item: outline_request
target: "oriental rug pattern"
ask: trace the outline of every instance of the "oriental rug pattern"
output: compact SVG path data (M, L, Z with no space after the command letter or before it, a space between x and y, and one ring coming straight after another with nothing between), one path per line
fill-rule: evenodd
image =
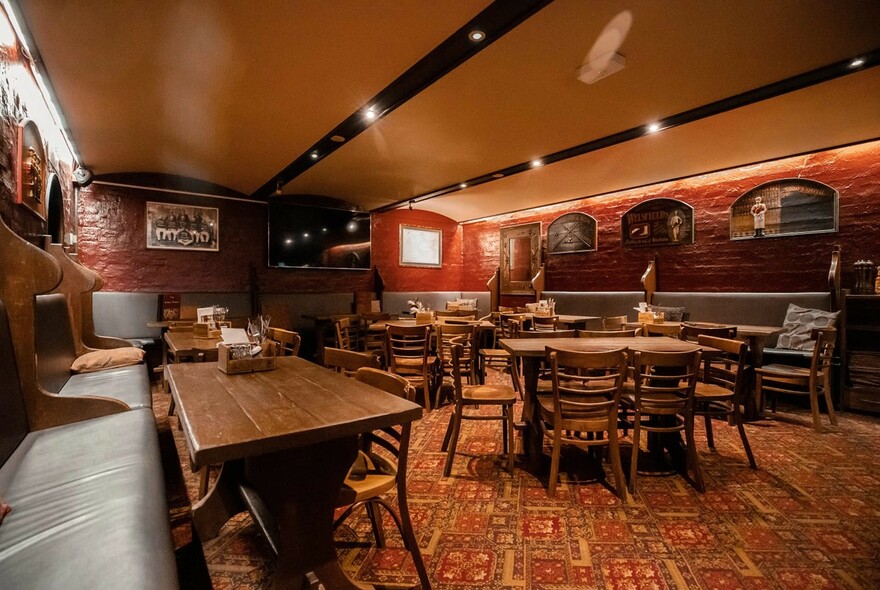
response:
M697 440L707 491L699 495L681 476L639 477L637 493L631 506L620 502L609 487L595 480L596 466L578 450L563 456L563 479L555 498L546 497L546 474L537 477L519 467L510 475L501 456L500 422L465 422L451 478L441 477L445 454L439 451L451 409L448 404L426 416L414 426L408 486L414 526L435 589L535 589L681 589L692 588L867 589L880 587L880 419L841 412L839 425L819 435L813 431L808 409L791 406L769 419L745 426L760 469L750 470L735 428L715 422L716 453L708 450L702 425L697 426ZM215 589L269 589L274 566L274 555L246 513L227 523L219 537L203 544ZM389 518L386 523L389 548L375 550L367 518L352 518L337 531L340 562L355 580L393 587L413 587L419 580ZM190 473L180 432L173 428L191 499L197 498L197 477ZM155 408L160 415L167 407L167 398L157 390Z

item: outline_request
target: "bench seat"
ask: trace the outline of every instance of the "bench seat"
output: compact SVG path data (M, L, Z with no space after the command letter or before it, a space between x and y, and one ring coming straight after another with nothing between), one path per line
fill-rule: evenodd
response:
M150 389L149 377L145 365L139 364L87 373L77 374L72 374L62 388L58 391L58 395L68 397L91 396L108 397L120 400L128 405L131 409L152 408L152 399Z
M68 314L66 299L62 293L36 296L35 346L36 350L38 377L40 384L46 391L67 397L90 396L115 398L125 403L132 409L151 408L152 404L148 370L146 364L141 364L80 374L72 374L70 368L77 357L75 342Z
M0 469L0 496L13 508L0 527L0 588L62 588L69 590L113 587L131 589L168 589L178 587L175 559L167 513L155 421L152 411L141 409L28 433Z

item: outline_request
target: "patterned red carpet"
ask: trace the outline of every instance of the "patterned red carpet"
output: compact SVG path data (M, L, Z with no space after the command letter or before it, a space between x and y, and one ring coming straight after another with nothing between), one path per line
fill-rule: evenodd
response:
M439 451L451 409L447 404L415 424L408 482L414 525L434 588L535 589L682 589L687 588L880 589L880 419L842 412L839 425L820 435L812 430L808 409L789 407L772 418L746 427L760 469L750 470L735 429L715 422L716 453L708 451L702 426L696 430L707 492L699 495L681 476L640 477L633 505L623 505L603 483L592 480L590 460L578 451L563 457L563 481L554 500L546 496L546 475L540 478L519 468L509 475L501 457L500 422L465 422L451 478L441 477L445 455ZM203 544L214 589L269 589L274 566L274 555L246 513L226 524L219 537ZM389 549L374 550L367 518L352 518L338 532L340 562L353 579L389 586L412 587L418 582L413 565L388 519ZM181 434L174 428L191 498L196 498L197 479L190 474ZM156 391L156 411L161 415L167 407L167 397Z

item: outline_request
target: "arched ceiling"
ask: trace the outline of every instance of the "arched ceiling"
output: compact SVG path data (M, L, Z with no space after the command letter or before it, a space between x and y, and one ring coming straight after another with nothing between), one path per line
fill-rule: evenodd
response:
M416 206L466 220L880 137L880 3L860 0L747 0L731 2L633 0L528 2L355 0L238 2L231 0L76 2L45 0L19 5L41 66L47 74L84 164L100 176L138 173L186 175L252 195L282 179L283 193L327 195L375 210L416 199ZM304 159L344 121L354 121L370 101L402 77L424 76L425 61L437 61L438 79L415 80L417 92L325 154L310 162ZM622 70L589 86L577 80L577 70L608 22L625 10L633 22L618 51L627 60ZM513 173L515 166L580 145L600 142L683 112L700 114L652 135L637 134L539 168ZM457 38L502 8L522 10L526 16L456 59ZM483 180L504 169L506 177L457 190L459 183ZM863 66L832 69L860 55L869 57ZM754 90L769 86L775 90L762 95Z

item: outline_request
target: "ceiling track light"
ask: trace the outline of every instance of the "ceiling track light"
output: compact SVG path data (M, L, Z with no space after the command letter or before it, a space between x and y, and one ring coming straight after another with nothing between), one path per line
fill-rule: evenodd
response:
M282 188L283 184L281 180L277 180L276 183L275 195L281 195L282 193Z
M408 204L408 208L411 212L413 208L413 203L414 203L411 199Z

